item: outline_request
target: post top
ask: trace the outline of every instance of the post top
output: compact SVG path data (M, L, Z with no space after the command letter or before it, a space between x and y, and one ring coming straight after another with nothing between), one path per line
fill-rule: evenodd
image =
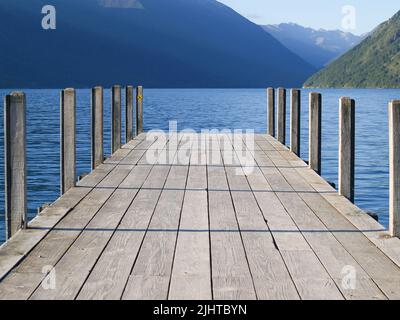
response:
M298 88L292 88L291 91L294 92L299 92L302 90Z
M70 93L75 92L75 89L73 88L66 88L62 90L65 92Z
M349 97L340 97L339 101L350 101L351 102L355 101L355 100Z
M11 92L9 95L13 97L24 97L25 95L25 93L21 91L13 91L15 92Z
M14 104L21 105L25 105L26 103L26 97L24 92L14 91L16 92L12 92L4 97L4 105L5 107L10 106Z

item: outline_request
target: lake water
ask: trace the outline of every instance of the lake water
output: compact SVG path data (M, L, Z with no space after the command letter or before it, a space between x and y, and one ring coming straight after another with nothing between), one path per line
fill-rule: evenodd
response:
M323 101L322 176L328 180L337 183L338 163L338 101L341 96L349 96L356 99L356 204L363 209L377 213L382 224L388 226L388 187L389 183L388 152L388 120L387 107L389 100L400 99L400 90L342 90L316 90L322 93ZM191 128L197 131L210 128L225 129L253 129L258 133L266 133L266 90L256 89L165 89L147 89L144 93L144 130L157 129L168 130L168 120L177 120L179 129ZM35 217L38 206L53 202L59 195L59 90L24 90L27 96L28 188L28 196L29 218ZM77 175L90 172L90 89L77 90ZM4 223L4 183L3 112L0 113L0 242L4 241L5 236ZM308 94L311 90L302 90L302 158L308 160ZM110 90L105 90L105 108L104 126L105 152L110 155ZM3 111L3 97L13 90L0 90L0 106ZM289 106L288 109L288 134L289 138Z

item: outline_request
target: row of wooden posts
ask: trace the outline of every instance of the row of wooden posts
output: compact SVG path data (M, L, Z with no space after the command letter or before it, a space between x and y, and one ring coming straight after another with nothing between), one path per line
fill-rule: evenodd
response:
M5 153L5 190L6 198L5 205L7 238L9 238L22 228L27 228L26 177L26 98L24 93L17 92L6 96L4 105L5 111L4 117ZM339 104L340 121L339 126L339 193L354 202L355 156L355 100L348 98L341 98ZM66 89L61 92L61 194L76 186L76 94L74 89ZM389 106L390 164L390 233L394 236L400 236L400 101L392 101ZM310 93L309 102L309 167L321 174L321 150L322 98L320 93ZM91 108L92 112L92 166L93 170L104 161L103 141L103 88L95 86L92 90ZM286 89L280 88L277 94L277 104L275 97L275 89L268 88L268 133L277 138L282 144L286 144ZM301 109L301 91L292 88L290 98L290 125L290 148L295 154L300 155ZM113 153L121 147L121 126L122 122L121 111L121 86L113 86L111 104L112 114L111 144ZM126 142L130 141L133 137L133 119L134 87L128 86L126 90ZM136 87L136 134L140 134L143 129L143 87Z
M5 191L5 201L6 235L9 240L18 230L27 228L27 185L26 180L27 176L26 157L26 95L21 92L14 92L5 97L4 106ZM76 185L76 90L70 88L61 91L60 98L60 169L61 195ZM103 123L103 101L104 91L102 87L94 87L91 93L91 134L92 156L91 161L93 170L104 162ZM134 86L127 86L125 97L125 139L127 143L143 131L143 88L140 86L136 88L136 132L133 131L134 118L133 114L134 102ZM121 86L112 86L111 109L112 118L111 125L111 148L113 153L121 147L122 141L121 136L122 118L121 113L122 103Z
M355 175L355 105L355 100L343 96L339 101L339 179L338 192L354 203ZM389 230L392 236L400 237L400 100L389 102L389 133L390 139L389 143L390 153L389 161L390 165L390 223ZM320 93L311 92L309 96L309 167L321 175L322 108L322 97ZM287 91L283 88L276 89L268 88L267 95L268 133L284 145L286 144L286 104ZM290 150L300 157L301 127L301 91L293 88L290 92Z

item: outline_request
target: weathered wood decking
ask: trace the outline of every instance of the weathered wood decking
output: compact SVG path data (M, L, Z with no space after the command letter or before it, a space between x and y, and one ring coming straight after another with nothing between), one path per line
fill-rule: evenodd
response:
M147 162L146 151L153 152L153 142L147 140L143 133L122 148L32 221L28 230L22 230L0 249L0 299L358 299L400 299L400 239L389 237L383 227L345 199L295 155L269 135L257 135L254 148L250 152L256 163L254 170L246 175L239 175L244 171L237 156L241 151L222 141L227 136L215 135L215 142L205 147L184 144L185 135L181 136L178 153L173 153L173 163L165 163L160 159L155 165ZM171 140L166 143L166 147L174 144ZM234 158L234 163L225 160Z

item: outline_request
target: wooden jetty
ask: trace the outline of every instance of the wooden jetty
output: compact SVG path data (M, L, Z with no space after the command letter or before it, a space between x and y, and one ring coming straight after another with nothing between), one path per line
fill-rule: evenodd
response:
M0 299L169 299L238 300L249 299L400 299L400 250L399 225L400 101L390 103L391 189L391 227L388 232L376 221L352 203L354 196L354 101L344 97L340 103L340 194L318 174L321 168L321 95L310 95L310 164L298 158L300 147L300 90L292 90L291 150L286 146L284 129L286 102L283 88L278 91L278 123L270 122L270 134L256 134L249 141L247 135L224 132L208 132L204 134L190 132L158 134L143 131L143 92L141 86L136 93L136 117L128 116L125 122L128 127L126 144L121 146L121 87L114 86L112 98L113 122L112 137L114 154L103 161L102 118L103 105L102 88L93 88L92 147L93 171L77 182L75 178L75 91L69 88L61 93L62 140L62 196L30 222L26 223L25 130L25 96L19 92L6 97L6 132L7 216L9 240L0 248ZM275 119L275 90L269 89L268 115ZM126 107L130 114L134 108L133 87L128 87ZM274 138L276 125L280 141ZM137 123L135 132L132 122L135 118Z

